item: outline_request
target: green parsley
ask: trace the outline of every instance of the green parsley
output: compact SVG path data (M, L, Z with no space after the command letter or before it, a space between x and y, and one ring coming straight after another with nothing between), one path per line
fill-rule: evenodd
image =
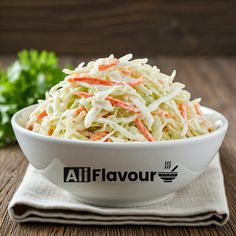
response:
M0 147L4 146L8 143L15 141L15 136L12 129L11 124L11 118L15 112L25 107L36 103L38 99L44 98L45 92L64 78L63 72L61 70L58 63L57 57L54 52L31 50L24 50L18 53L17 60L5 71L1 69L0 72Z

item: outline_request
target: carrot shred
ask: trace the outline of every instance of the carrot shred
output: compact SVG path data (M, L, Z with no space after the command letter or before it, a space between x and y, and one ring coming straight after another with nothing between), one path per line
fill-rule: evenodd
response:
M47 116L46 110L43 110L37 117L38 120L42 120L45 116Z
M106 99L107 100L114 106L117 106L133 112L136 113L140 113L141 111L137 108L131 104L124 102L118 99L113 98L109 96L107 96Z
M135 86L140 84L143 83L143 78L141 77L137 79L136 80L131 82L127 82L127 84L129 84L131 86Z
M80 82L78 81L89 83L89 84L104 85L110 86L118 84L117 82L116 82L102 79L90 77L72 77L68 79L68 82Z
M141 111L133 105L122 101L118 99L113 98L109 96L108 96L104 99L110 102L113 106L117 106L125 109L135 113L140 113ZM95 96L91 94L90 93L82 92L81 92L77 92L76 95L87 98L90 97Z
M198 115L203 115L203 113L200 108L200 104L198 103L196 104L194 104L194 106L195 110Z
M106 65L104 64L105 65L100 65L99 68L100 71L104 71L118 64L119 64L119 60L115 59L117 60L115 60L111 63Z
M182 117L186 120L187 120L187 105L186 104L182 104L179 106L181 113Z
M75 115L78 116L82 111L86 111L85 107L82 105L83 106L79 106L75 111Z
M140 131L148 141L152 142L155 141L155 138L153 137L145 126L139 118L136 118L135 121L134 121Z
M131 86L135 86L142 83L143 82L142 77L141 77L134 81L130 82L117 82L109 80L99 79L101 78L85 77L72 77L67 79L68 82L85 82L91 84L102 85L106 86L121 85L125 84L125 83L130 85Z
M91 94L86 92L76 92L75 94L76 96L88 98L93 96L95 96Z
M131 71L125 70L120 69L120 71L122 74L128 76L126 75L131 75L133 73Z
M89 140L92 141L96 141L101 139L107 135L109 133L106 131L102 131L104 132L100 132L92 135Z

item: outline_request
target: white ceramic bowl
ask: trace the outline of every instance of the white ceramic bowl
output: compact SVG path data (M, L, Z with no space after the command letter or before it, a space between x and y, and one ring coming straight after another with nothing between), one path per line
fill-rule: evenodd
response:
M87 203L106 206L121 207L143 205L160 201L166 198L190 182L206 169L218 151L224 138L228 125L227 119L219 113L206 107L202 107L203 112L211 119L220 126L217 130L209 134L186 139L159 142L103 143L62 139L41 135L30 131L24 128L26 122L30 113L35 107L35 105L26 108L16 113L12 119L12 125L21 149L31 164L44 176L50 181L56 185L69 192L79 200ZM88 180L88 171L97 173L96 181L84 182L76 182L81 181L84 173L84 180ZM105 182L101 179L102 171L98 170L94 172L94 169L101 169L104 168L108 176L105 173ZM88 167L91 169L73 169L64 167ZM125 178L124 182L119 178L120 176ZM113 181L115 177L116 174L117 181Z

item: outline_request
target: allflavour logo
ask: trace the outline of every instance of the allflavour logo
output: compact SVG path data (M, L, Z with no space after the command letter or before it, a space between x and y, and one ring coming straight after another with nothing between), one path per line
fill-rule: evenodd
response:
M157 176L158 176L156 171L108 171L104 168L98 169L94 169L90 167L64 167L64 182L69 182L67 183L76 182L80 182L84 183L84 182L105 181L118 182L131 181L154 181Z
M91 182L90 174L91 172L91 168L89 167L65 167L64 170L64 182Z

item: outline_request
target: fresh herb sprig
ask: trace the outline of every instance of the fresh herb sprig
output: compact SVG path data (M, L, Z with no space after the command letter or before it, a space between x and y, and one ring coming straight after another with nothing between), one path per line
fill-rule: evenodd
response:
M24 50L20 52L19 51L17 59L5 72L2 68L0 71L0 147L4 146L8 143L15 141L15 137L11 125L11 118L13 114L24 107L31 105L37 102L38 99L44 98L45 92L51 88L54 85L64 78L63 72L60 68L58 62L57 57L54 52L31 50Z

